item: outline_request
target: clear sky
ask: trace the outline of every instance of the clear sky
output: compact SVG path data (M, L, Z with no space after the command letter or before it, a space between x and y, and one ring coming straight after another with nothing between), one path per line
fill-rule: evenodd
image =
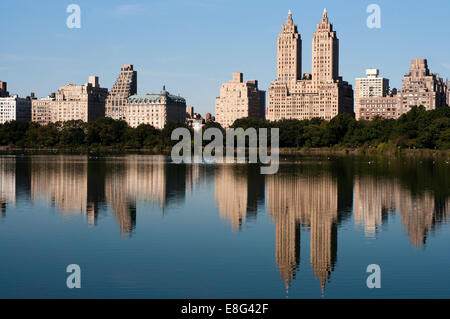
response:
M329 0L325 1L283 0L272 1L262 0L83 0L0 0L0 81L8 81L8 91L24 96L35 90L38 97L46 96L67 83L84 84L90 75L99 75L101 86L111 88L123 64L133 64L138 72L138 94L159 92L164 84L169 92L182 95L197 113L214 112L214 99L219 93L220 84L230 79L234 71L244 72L244 80L259 79L260 89L266 90L276 75L276 40L290 8L303 40L303 73L311 73L311 42L313 33L325 7L340 40L340 75L354 85L355 78L364 76L365 68L379 68L381 75L391 80L391 87L400 88L403 75L407 73L412 58L427 58L431 71L450 78L450 39L449 34L450 0L409 1L397 0ZM73 2L81 7L81 29L68 29L66 7ZM369 29L366 24L368 4L377 3L381 9L381 29Z

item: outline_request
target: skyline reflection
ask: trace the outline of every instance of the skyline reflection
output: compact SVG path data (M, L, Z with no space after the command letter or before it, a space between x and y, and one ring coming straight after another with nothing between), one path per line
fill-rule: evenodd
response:
M60 214L69 216L79 214L85 216L89 226L97 226L99 212L110 211L117 221L121 235L126 238L133 236L140 212L137 207L139 203L152 203L163 215L169 206L181 207L187 197L194 193L199 185L211 185L219 218L230 224L230 230L235 233L245 231L244 224L256 220L260 212L266 212L275 226L274 259L287 291L295 278L301 262L301 232L309 233L309 265L323 293L337 263L339 226L345 222L363 230L366 237L375 238L394 214L400 216L403 229L414 249L423 249L430 232L438 230L440 224L448 222L450 207L448 181L449 165L443 163L429 164L428 168L412 177L407 163L384 161L370 165L349 159L303 161L299 163L281 163L279 172L274 175L259 175L259 166L230 164L216 165L179 165L168 163L166 157L133 155L99 158L92 158L86 155L71 156L65 155L45 156L0 156L0 200L3 219L7 218L8 208L20 205L20 201L42 202L56 208ZM401 171L398 165L404 165Z

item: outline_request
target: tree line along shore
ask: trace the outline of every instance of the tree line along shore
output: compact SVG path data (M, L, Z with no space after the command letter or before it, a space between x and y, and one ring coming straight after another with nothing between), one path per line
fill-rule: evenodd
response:
M268 128L270 146L270 128L278 128L280 153L285 154L305 153L314 154L326 153L365 154L381 153L396 154L400 152L415 154L431 154L440 153L447 154L450 149L450 107L444 107L429 111L421 107L412 107L410 111L395 120L378 118L372 121L356 120L349 114L341 114L328 121L318 118L307 120L284 120L273 122L261 119L242 118L233 122L232 128ZM125 121L102 118L92 122L73 121L50 123L46 125L25 121L11 121L0 125L0 150L38 150L61 151L71 150L84 152L97 151L131 151L170 152L171 147L178 141L171 141L171 132L178 127L189 127L180 123L169 123L162 129L157 129L148 124L132 128ZM212 122L204 125L203 130L212 127L223 129L218 123ZM210 141L203 141L205 146Z

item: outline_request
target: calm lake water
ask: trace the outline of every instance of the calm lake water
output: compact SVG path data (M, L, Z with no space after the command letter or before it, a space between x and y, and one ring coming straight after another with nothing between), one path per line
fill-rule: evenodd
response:
M175 165L163 156L134 155L103 157L56 155L0 156L0 298L54 298L225 298L450 298L450 164L445 161L348 157L301 157L285 159L276 175L260 175L257 165ZM81 289L68 289L66 268L70 263L81 266ZM377 263L381 268L381 289L368 289L366 267Z

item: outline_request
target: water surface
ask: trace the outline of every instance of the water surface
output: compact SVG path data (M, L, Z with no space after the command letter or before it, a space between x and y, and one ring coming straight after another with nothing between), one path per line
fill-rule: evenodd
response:
M103 157L56 155L0 156L0 298L108 298L446 298L450 298L450 229L449 225L450 165L447 161L343 157L302 157L285 159L276 175L260 175L257 165L175 165L163 156L132 155ZM82 289L67 289L65 267L70 264L79 264L82 271ZM380 264L382 288L368 289L366 267L370 264Z

